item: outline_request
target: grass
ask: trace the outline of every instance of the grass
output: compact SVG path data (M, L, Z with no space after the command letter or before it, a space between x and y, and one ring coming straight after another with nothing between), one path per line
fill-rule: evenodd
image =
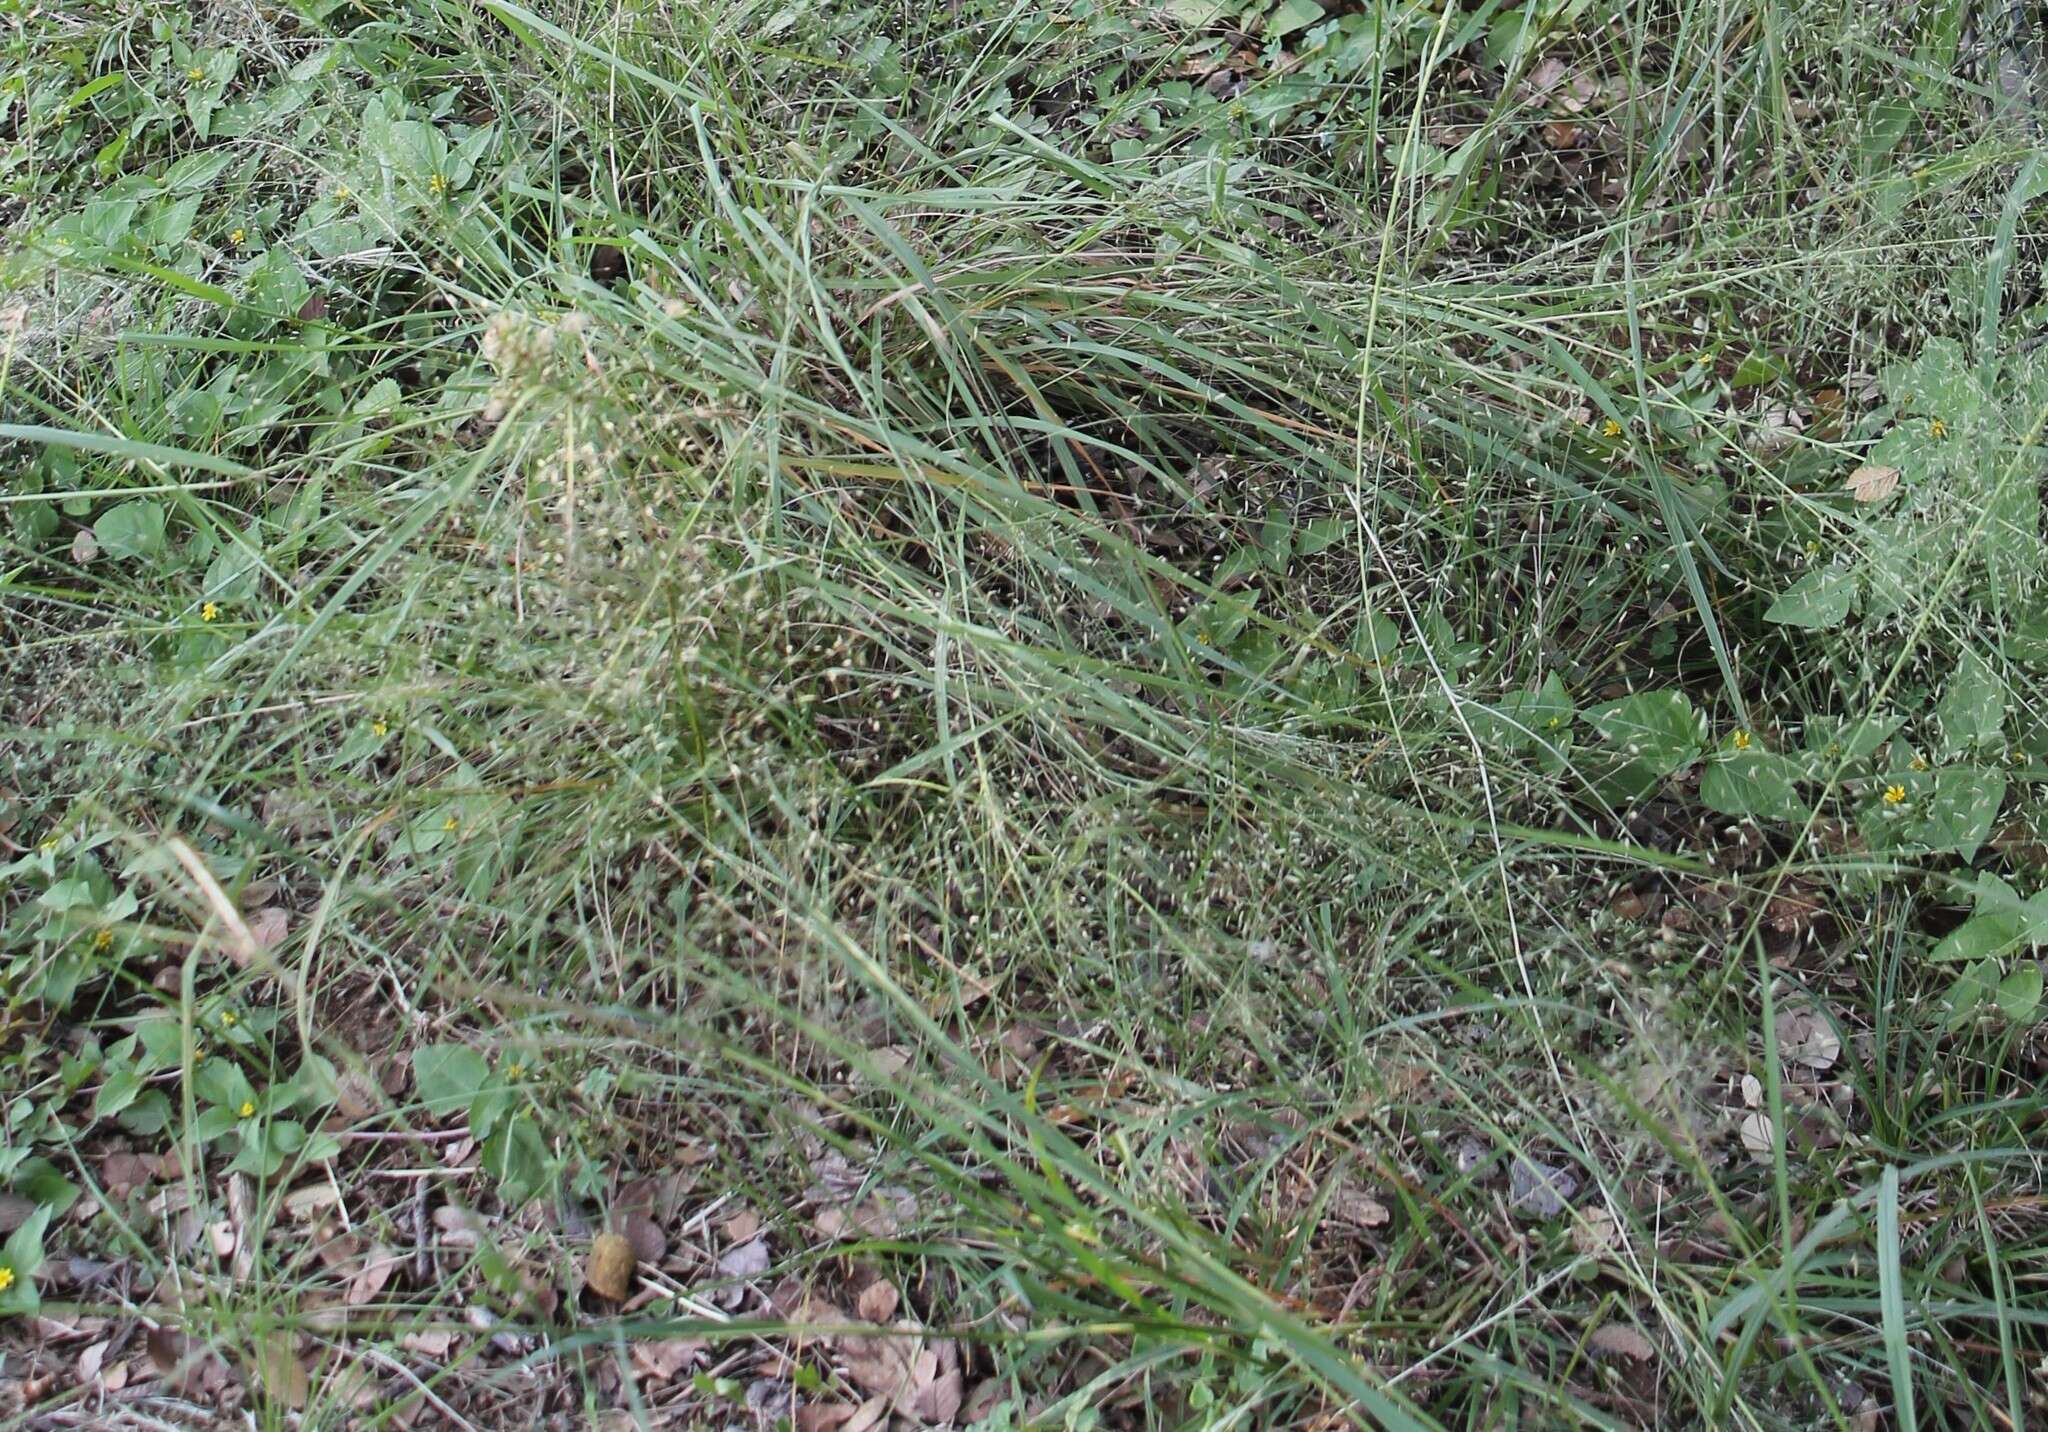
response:
M2044 1234L2039 1174L2040 608L2038 191L2031 113L2006 98L2017 49L1957 4L1891 17L1835 4L1272 7L670 7L303 3L9 12L2 395L6 1041L11 1413L49 1427L241 1413L261 1425L871 1425L2023 1427L2041 1416ZM636 1245L630 1297L584 1285L604 1233ZM1867 463L1901 469L1896 498L1852 502L1843 479Z

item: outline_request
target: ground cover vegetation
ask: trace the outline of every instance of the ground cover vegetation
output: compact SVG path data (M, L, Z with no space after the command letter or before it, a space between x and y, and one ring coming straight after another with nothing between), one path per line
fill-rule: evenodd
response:
M2028 1427L2048 1418L2048 1201L2040 1180L2048 633L2041 539L2043 84L2033 7L2000 3L956 0L948 5L662 0L10 0L0 15L0 980L0 1299L9 1415L30 1426L1335 1427Z

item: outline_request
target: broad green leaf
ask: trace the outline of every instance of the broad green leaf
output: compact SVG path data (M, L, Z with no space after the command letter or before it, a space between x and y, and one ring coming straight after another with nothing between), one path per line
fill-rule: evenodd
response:
M452 1043L423 1046L414 1050L411 1057L417 1094L427 1113L440 1118L466 1109L491 1076L488 1065L482 1054L465 1045Z
M1973 652L1965 650L1936 709L1944 738L1950 751L1995 745L2001 736L2004 714L2004 687L1987 663Z
M1265 34L1271 38L1283 37L1295 31L1321 20L1324 13L1321 5L1312 0L1283 0L1282 4L1270 16L1265 27Z
M1979 766L1949 767L1933 773L1914 802L1914 818L1905 830L1907 838L1935 852L1954 851L1968 861L1989 837L2008 788L2005 773Z
M168 518L161 504L147 499L137 499L115 506L96 521L93 530L103 554L113 558L154 557L164 549Z
M1801 578L1777 597L1765 614L1765 619L1775 624L1811 630L1825 630L1840 625L1854 609L1856 598L1855 576L1848 568L1828 567Z
M1584 716L1599 734L1637 762L1660 775L1681 769L1699 754L1702 735L1700 722L1689 700L1681 691L1659 690L1639 693L1589 709Z
M1992 996L1999 978L1999 965L1996 959L1983 959L1972 965L1956 978L1948 993L1949 1027L1954 1028L1966 1024L1986 999Z
M1999 1011L2008 1020L2015 1023L2030 1022L2037 1016L2043 992L2043 971L2038 963L2028 960L2007 975L1998 985L1995 996Z
M1847 719L1817 716L1809 717L1805 724L1806 749L1821 759L1820 774L1828 774L1834 762L1863 760L1875 754L1902 723L1902 718L1893 714L1880 712Z
M1710 807L1727 815L1792 821L1805 818L1810 807L1799 796L1795 785L1803 773L1793 761L1775 753L1750 750L1723 754L1708 765L1701 780L1701 798Z

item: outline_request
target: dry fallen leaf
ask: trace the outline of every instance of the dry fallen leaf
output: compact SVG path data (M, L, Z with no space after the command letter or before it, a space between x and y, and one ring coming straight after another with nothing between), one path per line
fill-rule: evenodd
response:
M1589 1338L1589 1344L1596 1353L1611 1357L1624 1357L1638 1361L1647 1361L1655 1357L1656 1347L1641 1331L1627 1324L1610 1322L1593 1331Z
M405 1350L436 1361L445 1358L455 1342L456 1334L446 1330L422 1330L406 1333L401 1340L401 1345Z
M608 1232L598 1236L593 1242L586 1264L585 1285L601 1297L614 1302L624 1301L629 1293L636 1260L632 1244L620 1234Z
M1894 494L1899 484L1901 473L1897 467L1874 464L1867 464L1854 469L1844 485L1857 503L1872 504L1883 502Z
M94 532L89 528L81 527L75 535L70 549L72 560L79 565L86 565L98 557L100 548Z
M248 929L260 949L272 950L282 943L289 931L289 913L282 906L270 905L258 910L250 917Z
M259 1337L253 1350L252 1368L262 1389L271 1400L287 1408L296 1410L304 1407L310 1396L310 1378L298 1355L294 1336L288 1331L276 1330Z
M751 1241L759 1232L762 1226L760 1218L750 1210L742 1209L723 1222L722 1229L729 1243L739 1244Z
M1814 1008L1794 1006L1781 1011L1776 1018L1776 1032L1781 1056L1785 1061L1819 1071L1832 1067L1841 1053L1840 1041L1824 1013Z
M743 1279L754 1277L767 1271L770 1261L765 1238L757 1237L728 1251L717 1260L718 1271L728 1278Z
M895 1315L900 1303L900 1295L894 1284L884 1278L871 1284L861 1292L856 1302L856 1311L863 1321L880 1324L888 1323Z
M1766 1114L1760 1111L1747 1114L1740 1125L1740 1138L1746 1150L1756 1157L1768 1157L1773 1150L1775 1133L1771 1118Z
M407 1257L378 1242L372 1245L361 1269L351 1281L347 1290L345 1300L348 1306L363 1306L376 1298Z

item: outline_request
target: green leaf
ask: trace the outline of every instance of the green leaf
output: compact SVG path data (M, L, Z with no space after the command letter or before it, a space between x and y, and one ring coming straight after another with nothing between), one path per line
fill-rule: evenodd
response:
M1796 784L1802 773L1797 764L1776 753L1751 750L1722 755L1709 764L1701 780L1701 798L1710 808L1737 817L1765 818L1790 821L1804 819L1810 809L1797 793Z
M1932 852L1954 851L1969 861L1988 838L2007 791L2007 779L2003 772L1977 767L1951 767L1934 772L1914 802L1914 819L1905 829L1907 839L1924 845Z
M500 1196L513 1205L524 1203L543 1187L548 1175L549 1151L531 1117L519 1116L507 1121L503 1128L480 1147L482 1167L498 1181Z
M1741 360L1730 380L1732 386L1738 389L1759 386L1775 381L1790 371L1790 365L1782 357L1766 353L1751 352Z
M1936 711L1948 749L1956 752L1967 747L1985 747L1997 744L2002 732L2004 713L2004 688L1987 663L1973 652L1965 650Z
M1842 719L1810 715L1805 724L1806 748L1825 763L1816 767L1821 774L1830 774L1834 762L1864 760L1876 753L1902 723L1902 717L1878 711L1861 717Z
M1266 22L1265 33L1269 38L1281 37L1321 20L1324 14L1322 7L1313 0L1284 0Z
M103 1082L95 1098L93 1113L95 1119L111 1117L128 1108L142 1092L144 1087L141 1075L131 1067L113 1071Z
M427 1113L438 1118L467 1110L471 1101L485 1086L490 1076L488 1064L482 1055L466 1045L452 1043L423 1046L413 1051L411 1058L417 1094Z
M53 1214L48 1207L38 1207L18 1226L0 1251L0 1263L11 1275L8 1288L0 1291L0 1317L33 1313L39 1306L39 1293L33 1278L43 1260L43 1234Z
M1947 998L1949 1028L1955 1028L1967 1023L1984 1001L1992 996L1998 977L1998 960L1984 959L1972 965L1961 974L1950 988Z
M1998 985L1995 996L1999 1011L2007 1020L2015 1023L2030 1022L2037 1016L2043 993L2043 971L2038 963L2028 961L2007 975Z
M1638 763L1662 776L1688 765L1699 753L1702 732L1699 719L1686 695L1673 689L1638 693L1588 710L1585 718L1602 737L1618 746Z
M1831 629L1846 620L1855 606L1856 586L1854 574L1848 568L1830 567L1807 574L1779 595L1765 613L1765 619L1775 624L1811 630Z
M164 508L154 501L136 499L119 505L102 515L94 525L93 531L103 554L113 558L152 557L163 551L168 521Z

